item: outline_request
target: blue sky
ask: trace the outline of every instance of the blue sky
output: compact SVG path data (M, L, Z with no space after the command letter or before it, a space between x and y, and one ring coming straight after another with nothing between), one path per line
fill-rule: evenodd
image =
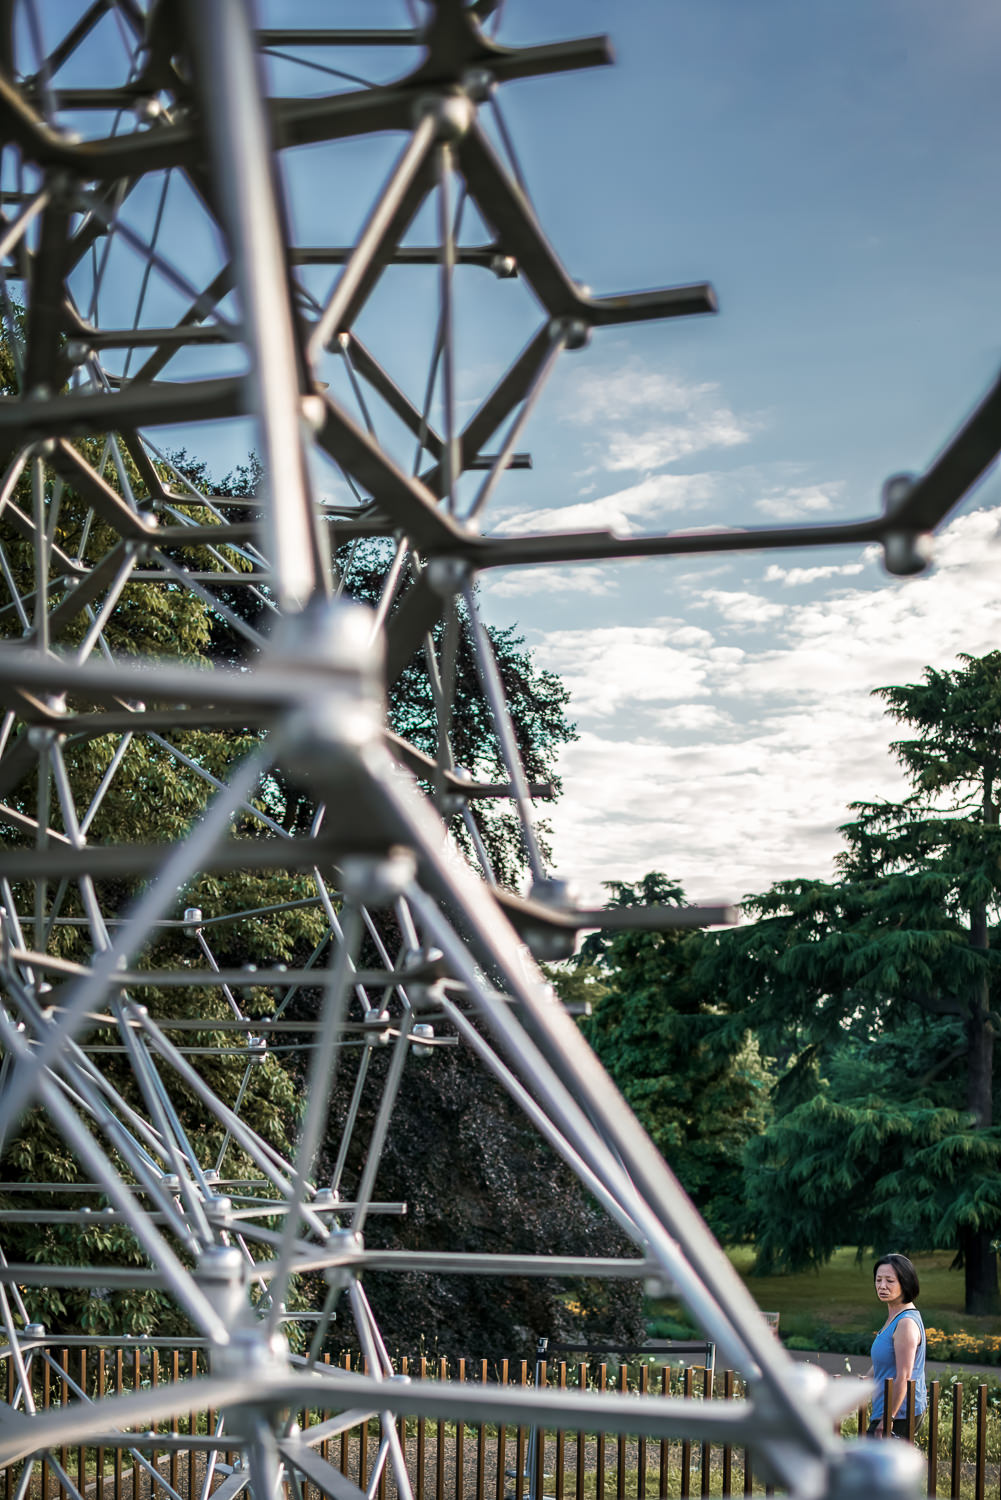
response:
M512 478L504 499L523 525L531 508L576 507L567 523L654 529L787 518L822 520L873 512L887 475L925 466L1001 365L1001 217L995 185L1001 118L996 76L1001 14L987 3L671 3L508 7L512 38L609 29L619 58L617 68L511 87L503 99L543 221L571 270L600 292L709 278L720 296L719 316L597 334L588 352L566 360L530 436L536 471ZM562 873L580 873L587 888L661 867L699 896L735 897L791 874L827 874L848 800L900 790L886 747L892 734L869 690L998 645L998 478L989 475L938 544L936 570L918 581L889 580L871 555L851 550L620 565L492 580L485 588L495 617L514 612L543 660L571 683L582 739L564 758L567 792L555 820Z
M710 279L719 293L719 315L598 331L588 349L564 356L518 446L532 451L534 469L503 476L486 529L544 530L610 525L623 532L789 519L830 520L874 512L888 474L924 468L1001 366L1001 209L999 195L1001 9L985 0L629 0L507 0L499 39L514 44L609 32L617 66L507 84L498 96L542 223L571 273L601 293ZM849 799L898 792L886 725L870 689L999 645L1000 483L989 475L939 540L936 569L916 581L889 580L869 552L844 550L514 570L485 579L481 592L489 619L519 622L541 663L566 676L582 738L564 756L565 796L553 816L558 870L593 898L602 883L662 868L698 897L734 898L792 874L828 874ZM303 149L283 159L296 242L350 244L403 142L391 137ZM460 412L471 411L538 325L539 311L524 286L472 268L459 276L457 381ZM419 393L434 321L433 272L398 271L385 278L362 317L361 334L397 378ZM175 178L162 247L193 283L205 284L219 260L212 234ZM222 472L254 443L249 423L160 433L164 446L183 443ZM408 25L403 0L343 0L337 23ZM121 245L106 296L134 300L142 267ZM175 317L185 298L153 277L145 315ZM126 221L147 232L159 185L148 182L125 207ZM276 87L326 92L324 78L276 61ZM96 34L74 64L88 82L107 66L107 36ZM296 0L296 24L330 23L327 0ZM228 367L225 350L194 354L184 368L205 373ZM405 66L385 52L353 56L357 72ZM328 269L303 273L321 301L336 274ZM267 0L261 22L290 21L289 5ZM341 363L331 356L319 374L344 392ZM319 469L320 491L340 493L335 473ZM430 208L409 236L426 241Z

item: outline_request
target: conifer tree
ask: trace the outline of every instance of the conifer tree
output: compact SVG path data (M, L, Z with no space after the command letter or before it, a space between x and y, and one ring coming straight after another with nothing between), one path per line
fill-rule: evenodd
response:
M995 1040L1001 1023L997 1007L998 955L990 940L1001 893L998 805L1001 788L1001 651L946 671L927 668L920 683L878 689L894 718L914 732L893 746L913 789L903 802L854 803L837 883L787 881L745 904L757 921L719 939L703 959L700 982L717 986L759 1035L792 1056L774 1126L750 1157L762 1255L792 1263L825 1256L849 1238L872 1244L891 1236L897 1246L954 1244L965 1268L966 1311L985 1313L999 1310L996 1240L1001 1224L1001 1135L993 1122Z
M582 1026L593 1048L716 1235L726 1243L740 1242L748 1232L741 1158L746 1144L765 1127L770 1079L755 1043L743 1028L733 1028L709 994L693 982L693 971L705 939L700 931L626 931L587 938L576 974L588 976L593 1015ZM612 905L685 904L681 887L654 871L635 884L608 882Z

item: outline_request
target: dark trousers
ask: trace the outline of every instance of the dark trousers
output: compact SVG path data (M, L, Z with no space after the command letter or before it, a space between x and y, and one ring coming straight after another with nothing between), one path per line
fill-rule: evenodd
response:
M892 1422L892 1437L906 1439L908 1424L906 1417L895 1417ZM876 1419L870 1423L865 1436L872 1438L883 1437L882 1433L877 1434L876 1429L880 1424L881 1419ZM915 1428L919 1427L921 1418L917 1417L915 1424Z

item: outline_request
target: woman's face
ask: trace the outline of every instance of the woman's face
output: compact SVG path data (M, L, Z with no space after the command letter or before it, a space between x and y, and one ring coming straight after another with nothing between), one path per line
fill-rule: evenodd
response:
M876 1267L875 1276L875 1288L877 1296L882 1302L887 1303L902 1300L902 1291L899 1280L891 1263L883 1263Z

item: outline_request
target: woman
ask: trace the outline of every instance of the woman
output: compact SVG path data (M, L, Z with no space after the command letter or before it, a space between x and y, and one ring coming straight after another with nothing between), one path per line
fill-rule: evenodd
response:
M871 1346L872 1365L868 1377L874 1377L878 1386L867 1436L881 1438L884 1434L884 1381L889 1378L893 1381L891 1403L892 1437L907 1437L907 1386L912 1377L915 1382L915 1415L919 1418L926 1409L925 1358L926 1339L922 1318L914 1304L919 1291L919 1280L912 1262L902 1254L888 1253L874 1265L874 1282L876 1294L886 1308L886 1321Z

